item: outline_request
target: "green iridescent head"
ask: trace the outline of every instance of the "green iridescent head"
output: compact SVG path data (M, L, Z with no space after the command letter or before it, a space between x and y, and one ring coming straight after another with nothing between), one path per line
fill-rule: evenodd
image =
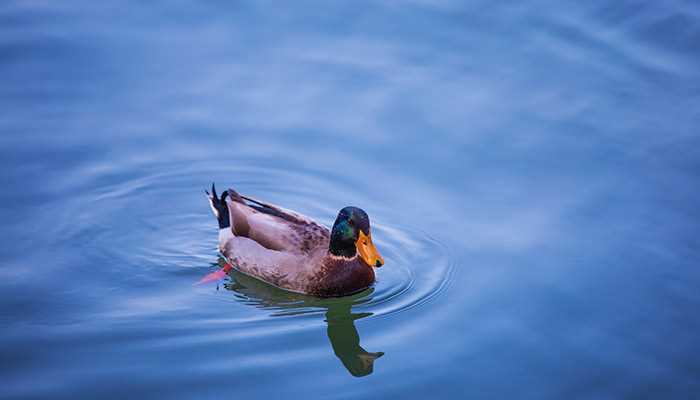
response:
M351 258L359 254L360 257L368 266L379 267L385 263L372 242L369 218L366 212L360 208L348 206L340 210L332 229L331 234L329 250L331 254L344 257Z

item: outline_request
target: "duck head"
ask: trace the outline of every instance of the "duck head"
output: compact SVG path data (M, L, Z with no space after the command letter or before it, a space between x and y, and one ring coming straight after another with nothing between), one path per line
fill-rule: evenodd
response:
M368 265L374 267L381 267L385 262L378 252L372 241L369 218L365 211L356 207L344 207L339 213L332 228L329 248L329 252L334 255L351 258L357 255Z

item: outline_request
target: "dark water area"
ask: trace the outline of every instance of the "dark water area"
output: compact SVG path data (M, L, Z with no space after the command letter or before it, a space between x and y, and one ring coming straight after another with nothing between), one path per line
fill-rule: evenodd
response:
M0 5L0 192L0 398L344 398L695 399L700 393L700 3L691 1L642 2L465 2L416 0L404 2L115 2L7 1ZM374 239L386 262L371 289L347 298L321 299L287 293L235 272L218 284L192 285L220 267L216 224L202 191L213 182L301 212L329 225L344 205L359 205L371 216Z

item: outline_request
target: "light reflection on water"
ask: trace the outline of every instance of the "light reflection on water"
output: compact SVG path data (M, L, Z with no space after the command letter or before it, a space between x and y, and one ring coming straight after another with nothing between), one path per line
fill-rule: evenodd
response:
M381 352L368 352L360 346L360 336L354 324L355 320L371 316L372 312L352 313L353 306L370 302L375 289L371 288L352 296L330 299L321 299L284 291L271 286L233 270L231 274L233 280L223 285L225 289L235 292L240 302L252 306L272 311L271 316L295 316L315 312L322 312L327 326L327 333L332 350L348 371L354 376L361 377L372 373L374 368L374 361L385 354Z
M556 4L413 1L332 3L298 2L292 7L263 2L165 4L9 2L0 7L0 167L5 190L0 191L0 318L1 398L138 397L279 397L279 392L303 397L686 398L698 391L698 305L698 179L700 104L699 6L693 2ZM335 302L295 299L235 275L221 286L191 286L217 262L216 229L202 192L213 180L330 223L343 205L358 205L369 213L385 264L372 291Z

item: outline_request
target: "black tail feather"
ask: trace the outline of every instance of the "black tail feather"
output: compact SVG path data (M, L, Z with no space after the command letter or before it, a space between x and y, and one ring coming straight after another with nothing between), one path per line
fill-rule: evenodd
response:
M217 195L215 185L216 184L212 183L211 194L205 190L205 192L210 198L212 205L218 213L217 217L220 229L226 228L230 227L229 211L225 200L228 195L228 191L224 191L220 197Z

